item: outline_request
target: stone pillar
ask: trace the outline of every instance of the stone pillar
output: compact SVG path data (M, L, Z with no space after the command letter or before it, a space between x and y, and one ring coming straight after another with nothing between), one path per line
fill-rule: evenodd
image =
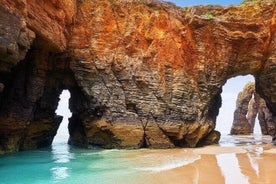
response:
M275 119L276 119L272 114L268 108L264 99L263 99L258 95L256 95L256 96L258 100L259 105L258 112L258 117L261 128L262 134L265 135L271 135L271 136L275 135L276 124L274 123L276 122Z
M234 119L231 131L231 134L248 134L253 133L256 118L258 114L258 117L259 123L261 127L261 131L263 135L272 135L272 136L276 134L276 117L274 117L266 105L266 103L264 99L260 97L259 93L254 92L254 83L250 82L245 87L242 92L239 93L236 104L236 109L234 113ZM254 94L254 98L252 98L253 93Z
M255 90L255 85L253 82L249 82L244 88L243 91L238 94L238 97L236 103L236 109L234 113L234 118L230 134L234 135L237 134L250 134L251 132L251 125L248 121L246 116L248 111L248 105L250 101Z
M267 122L270 116L264 100L257 94L255 97L257 102L258 102L259 106L258 111L258 118L261 129L262 134L264 135L268 135L268 131Z
M251 133L253 133L255 125L255 121L258 113L259 104L257 100L256 102L256 95L258 94L254 93L254 98L251 98L250 102L249 100L248 108L247 119L251 127Z

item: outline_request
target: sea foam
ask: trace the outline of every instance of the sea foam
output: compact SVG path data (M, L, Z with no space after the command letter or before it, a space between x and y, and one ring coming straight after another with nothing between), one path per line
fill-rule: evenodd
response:
M187 165L193 163L198 160L202 158L201 157L200 155L196 155L191 157L185 158L174 158L172 157L168 159L168 158L160 164L152 166L146 167L141 167L135 169L142 171L146 171L159 172L173 169Z

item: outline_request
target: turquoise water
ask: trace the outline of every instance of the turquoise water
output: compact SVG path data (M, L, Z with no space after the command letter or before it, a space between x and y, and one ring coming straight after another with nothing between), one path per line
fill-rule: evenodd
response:
M146 173L155 173L176 168L192 163L200 158L199 155L194 154L186 149L179 149L174 153L170 150L93 150L89 150L71 147L65 143L60 142L54 143L51 149L42 149L35 151L26 151L0 157L0 184L44 184L48 183L63 184L88 184L95 183L99 184L124 183L144 183L143 177L144 177Z
M95 183L99 184L104 183L104 184L113 183L131 183L132 179L138 175L137 168L130 165L123 155L124 151L122 150L88 150L71 147L66 143L69 137L67 125L68 125L68 118L72 115L68 107L68 101L70 97L70 94L68 90L64 90L61 95L58 109L57 109L56 113L65 117L60 126L51 148L32 151L26 151L10 155L0 156L0 184L47 184L51 183L60 184L88 184Z
M274 183L276 176L274 177L276 170L276 148L270 143L271 137L255 136L223 136L220 145L210 146L202 148L195 148L159 150L151 150L147 149L139 150L88 150L71 147L59 140L53 143L52 148L33 151L27 151L0 157L0 184L105 184L111 184L115 183L122 184L162 183L166 184L171 183L184 183L189 184L193 183L204 184L213 183L215 177L218 183L224 183L228 184L243 183Z
M25 184L64 183L72 184L81 183L85 184L96 183L116 183L117 179L119 183L120 178L128 177L135 174L136 169L130 169L127 163L124 163L123 159L119 159L122 151L116 150L108 151L110 150L86 150L74 148L70 148L67 144L61 143L54 145L52 149L48 149L33 151L22 152L5 156L0 159L0 176L1 174L0 183L3 184Z
M241 183L275 183L276 179L276 160L276 147L271 144L271 137L258 135L244 136L235 136L223 135L219 145L202 148L190 149L150 150L89 150L72 147L66 144L68 139L67 118L65 118L59 129L51 148L32 151L27 151L9 155L0 156L0 184L112 184L116 183L121 184L158 184L162 183L167 184L174 183L184 184L199 183L197 184L220 183L232 184ZM58 109L57 113L70 118L70 112L67 108L63 109ZM68 98L62 97L60 102L68 105L69 91L63 93Z

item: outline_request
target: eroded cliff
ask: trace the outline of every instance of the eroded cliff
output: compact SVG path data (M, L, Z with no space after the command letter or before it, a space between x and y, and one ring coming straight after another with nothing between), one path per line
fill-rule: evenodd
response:
M266 1L251 3L246 3L236 7L204 6L181 8L169 3L163 3L155 1L115 1L107 0L95 1L89 0L79 1L69 0L55 1L15 0L17 1L1 0L0 33L0 80L2 92L0 92L0 150L7 152L29 149L50 145L61 120L55 113L59 95L64 88L71 92L70 107L72 114L69 125L70 138L69 143L86 147L91 145L106 148L136 148L147 147L151 148L190 147L218 142L219 133L214 131L216 119L221 105L221 88L228 78L240 75L251 74L256 77L256 90L265 100L274 117L276 104L275 82L276 44L276 16L275 1Z

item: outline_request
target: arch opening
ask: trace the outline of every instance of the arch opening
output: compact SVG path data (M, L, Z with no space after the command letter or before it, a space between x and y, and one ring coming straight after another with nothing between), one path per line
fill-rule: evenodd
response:
M70 118L72 114L69 108L69 100L71 96L69 90L63 90L59 97L60 100L59 101L58 106L55 112L58 115L63 116L63 119L59 127L52 143L53 146L55 144L66 143L66 145L69 139L69 133L68 129L69 119Z
M222 97L222 104L216 122L216 129L220 132L225 135L230 133L231 134L248 134L252 133L261 134L262 132L261 127L259 121L260 117L256 116L259 114L260 116L259 108L259 104L254 100L261 98L256 96L255 87L255 78L251 75L247 75L245 76L239 76L228 79L222 88L221 99Z

